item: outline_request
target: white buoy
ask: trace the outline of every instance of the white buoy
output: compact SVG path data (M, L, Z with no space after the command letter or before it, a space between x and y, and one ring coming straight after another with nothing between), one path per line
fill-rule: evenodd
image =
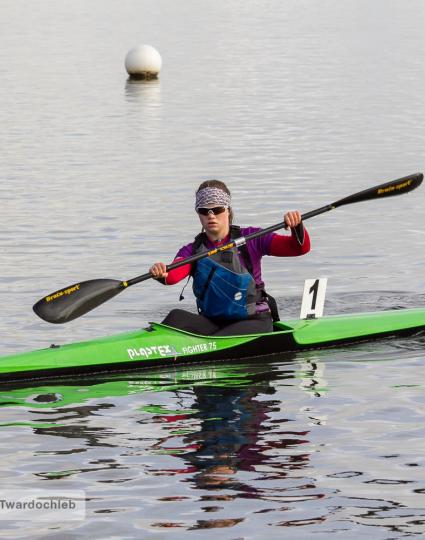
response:
M162 64L162 60L158 51L152 46L144 44L135 47L128 52L125 61L125 67L130 77L136 79L153 79L158 77Z

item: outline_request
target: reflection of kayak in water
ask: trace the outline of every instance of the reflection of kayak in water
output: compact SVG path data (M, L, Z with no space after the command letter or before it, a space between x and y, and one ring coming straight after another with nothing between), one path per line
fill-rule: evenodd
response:
M46 381L20 382L9 384L3 383L0 388L0 407L12 407L21 405L31 409L58 408L85 403L90 401L101 402L106 398L109 404L111 397L124 397L142 394L148 392L177 392L200 385L204 387L235 387L239 388L254 385L266 372L268 381L273 370L270 366L265 370L263 363L251 362L247 364L240 362L234 365L223 362L216 366L204 364L185 366L170 370L162 369L124 374L87 376L82 380L75 381L71 379L61 382L56 380ZM152 414L175 415L182 411L171 411L160 405L150 405L142 408L144 411ZM308 364L307 368L303 369L303 373L316 371Z
M168 367L187 363L210 362L253 358L306 349L329 347L398 335L411 335L425 328L425 308L332 316L314 319L282 321L275 324L273 333L218 337L200 336L154 323L149 328L73 344L58 346L0 358L0 381L6 382L64 376L77 376L92 373L108 373L156 367Z

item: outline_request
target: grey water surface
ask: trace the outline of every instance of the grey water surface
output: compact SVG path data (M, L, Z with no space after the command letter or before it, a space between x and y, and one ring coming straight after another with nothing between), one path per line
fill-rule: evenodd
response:
M285 209L308 211L365 188L425 169L425 4L419 0L269 0L50 1L1 0L0 9L0 296L2 307L0 354L6 354L130 330L160 319L179 302L180 287L166 288L150 281L137 285L90 313L66 325L50 325L36 318L31 306L45 294L81 280L100 278L128 279L144 273L155 260L167 261L200 230L193 208L193 193L202 179L220 178L232 189L236 221L242 225L267 226L281 221ZM192 369L17 388L0 388L1 416L0 477L2 489L85 490L86 520L78 522L6 521L0 512L0 536L11 538L203 538L218 535L224 539L296 538L399 538L425 535L424 338L419 336L325 351L311 352L237 365L201 366ZM424 187L411 194L344 207L308 221L313 250L303 258L263 260L263 272L268 288L277 299L282 317L298 317L305 278L328 277L326 314L424 306ZM130 81L123 66L126 53L140 42L157 47L164 64L158 81ZM193 297L188 286L181 307L193 310Z

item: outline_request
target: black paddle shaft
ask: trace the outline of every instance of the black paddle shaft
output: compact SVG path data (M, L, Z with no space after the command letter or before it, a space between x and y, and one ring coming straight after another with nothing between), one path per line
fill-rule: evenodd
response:
M130 286L152 278L153 276L149 272L127 281L109 279L97 279L80 282L55 292L39 300L33 307L35 313L41 318L50 323L65 323L83 315L112 298ZM306 220L344 205L406 193L416 188L422 183L423 173L417 173L412 175L376 186L346 197L335 202L302 215L302 220ZM224 245L209 251L202 252L185 259L173 263L167 266L167 271L195 262L201 259L246 243L256 238L286 227L285 221L234 240Z
M358 202L402 194L414 189L422 183L423 177L423 173L417 173L400 179L382 184L359 192L319 208L303 214L301 217L303 221L334 209L341 206ZM201 259L246 243L249 241L286 227L286 223L283 221L240 238L207 252L201 252L183 260L178 261L167 266L167 271L195 262ZM146 280L153 277L149 272L123 283L123 287L129 286Z

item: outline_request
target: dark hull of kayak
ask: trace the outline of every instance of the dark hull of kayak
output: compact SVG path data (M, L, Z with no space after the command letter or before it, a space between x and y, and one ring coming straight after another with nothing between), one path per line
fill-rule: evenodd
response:
M247 343L238 344L225 352L221 350L208 352L208 355L202 353L179 357L173 356L166 356L159 359L152 359L134 360L102 363L101 361L95 364L85 365L77 365L69 367L59 367L0 374L0 382L9 382L17 380L35 380L56 377L67 377L71 378L77 376L125 372L136 371L151 368L175 367L182 365L198 364L204 362L219 362L271 356L288 352L294 352L305 347L300 346L295 343L291 335L278 335L268 334L257 338Z
M244 360L311 349L340 346L358 342L374 340L392 336L409 336L425 329L425 308L327 317L313 320L298 320L276 323L274 333L242 336L220 337L199 336L153 323L150 328L110 337L4 357L0 358L0 381L4 383L65 377L70 378L92 374L125 372L149 368L170 367L194 363Z

